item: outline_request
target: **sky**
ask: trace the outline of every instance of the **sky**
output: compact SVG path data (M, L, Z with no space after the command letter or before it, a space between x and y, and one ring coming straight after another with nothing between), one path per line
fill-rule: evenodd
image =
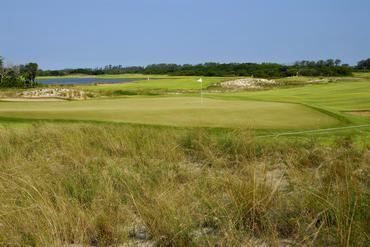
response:
M364 0L31 0L0 0L0 54L8 63L20 64L32 61L38 63L42 69L55 69L85 67L100 67L108 64L129 66L134 65L145 65L156 63L196 64L206 62L275 62L289 64L299 60L315 60L333 58L339 58L345 63L354 64L358 61L370 57L370 0Z

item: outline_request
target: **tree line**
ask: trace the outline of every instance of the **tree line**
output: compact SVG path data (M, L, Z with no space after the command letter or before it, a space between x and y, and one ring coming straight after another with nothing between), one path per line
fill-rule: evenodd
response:
M184 65L160 63L162 64L153 64L146 66L133 66L125 67L121 65L113 66L114 65L109 65L99 68L82 68L74 69L52 70L39 71L39 75L50 76L61 76L73 74L101 75L104 74L162 74L180 76L250 76L266 78L276 78L299 75L304 76L349 76L358 67L352 67L347 64L342 64L340 59L327 59L329 60L310 61L302 60L290 65L286 65L274 63L214 63L212 62L194 65L190 64L182 64Z
M95 75L110 74L156 74L182 76L251 76L263 78L279 78L299 75L302 76L347 76L351 75L353 71L370 71L370 58L358 62L356 66L350 66L347 64L342 64L341 60L337 59L331 59L315 61L310 61L306 60L298 61L291 65L286 65L275 63L217 63L211 62L193 65L189 64L177 65L179 64L168 64L164 63L145 66L131 66L127 67L120 65L109 65L99 68L83 68L55 70L44 70L38 69L37 63L28 63L24 65L11 65L5 66L4 60L0 55L0 87L16 87L25 88L37 85L35 81L36 76L61 76L77 74Z
M360 70L365 71L370 71L370 58L362 60L357 63L356 69L362 71Z
M0 56L0 88L11 88L9 87L25 88L32 87L36 85L35 79L38 72L38 64L33 62L22 65L5 65L3 57Z

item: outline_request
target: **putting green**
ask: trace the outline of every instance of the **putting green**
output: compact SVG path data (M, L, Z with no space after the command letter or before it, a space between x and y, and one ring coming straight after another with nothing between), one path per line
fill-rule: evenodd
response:
M305 106L297 104L254 101L242 101L210 99L205 98L203 104L200 104L200 99L196 97L162 97L160 98L126 98L97 100L75 101L51 102L0 102L0 117L31 119L54 119L77 120L91 120L121 122L166 125L180 126L225 127L232 127L275 129L293 129L327 127L341 123L337 119L325 114Z

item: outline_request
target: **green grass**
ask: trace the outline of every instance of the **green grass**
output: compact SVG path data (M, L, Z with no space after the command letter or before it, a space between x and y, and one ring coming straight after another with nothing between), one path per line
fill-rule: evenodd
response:
M157 78L155 79L162 78L168 78L166 77L172 78L176 78L176 76L160 75L142 74L106 74L102 75L98 75L97 78L107 78L111 79L128 78Z
M78 87L86 90L97 91L103 91L126 90L134 91L141 90L161 90L165 91L184 90L200 90L200 83L196 81L200 78L204 79L203 80L203 84L204 88L208 87L212 85L223 81L230 80L238 78L239 77L214 77L192 76L179 76L157 75L128 74L127 74L120 74L116 75L109 75L89 76L83 75L55 76L50 76L38 77L39 80L46 79L71 78L89 77L93 77L105 79L133 78L142 79L142 80L129 83L116 84L96 85L92 84L88 85L75 85ZM154 80L147 80L148 77Z
M370 81L363 81L359 82L355 81L353 82L341 82L322 85L307 85L303 87L299 87L284 89L276 89L254 92L241 92L229 94L220 94L217 96L226 98L228 97L237 99L270 101L295 102L303 103L319 107L322 107L337 111L366 110L370 109Z
M165 76L159 79L151 80L143 80L130 83L115 84L99 85L80 85L79 87L86 90L97 91L103 91L126 90L132 91L143 90L161 90L165 91L186 90L194 90L199 91L201 85L197 80L201 77L190 77L186 76L178 77L171 77L165 78ZM217 83L236 78L232 77L202 77L203 81L203 87L205 88ZM121 78L119 77L110 77L106 76L105 78Z
M235 128L280 129L294 129L326 127L340 124L340 121L333 117L310 108L297 104L289 104L272 102L250 101L229 101L210 99L205 98L202 105L199 97L155 97L149 98L135 97L127 98L107 99L80 101L52 102L0 102L0 117L12 118L37 119L89 120L123 122L147 124L181 126L186 127L210 127Z
M177 246L368 246L370 233L369 228L370 193L369 182L370 127L276 137L277 133L336 126L344 126L370 123L369 119L346 115L345 111L370 109L370 81L362 80L251 92L206 93L203 106L198 96L137 96L95 99L82 101L46 102L0 102L0 246L110 246L135 245ZM118 85L97 87L90 86L92 90L144 90L195 91L199 84L195 82L196 77L171 78ZM205 86L213 83L226 78L205 78ZM45 118L56 123L45 123Z
M353 73L355 77L370 79L370 72L356 72L354 73Z
M52 112L48 110L38 112L34 109L32 113L34 118L69 119L116 121L151 124L182 126L192 127L197 125L211 127L226 127L231 128L247 126L253 128L263 129L259 133L276 133L275 130L288 131L292 129L299 130L299 128L319 128L336 125L350 125L365 124L370 122L368 118L350 115L347 111L370 110L370 81L365 73L355 73L353 77L331 78L338 81L334 83L311 85L305 85L308 81L319 79L314 77L293 77L277 79L288 84L300 84L305 86L285 88L276 88L268 90L258 91L231 92L215 93L205 90L205 97L222 100L215 104L205 104L203 108L196 104L183 104L183 98L175 99L176 94L194 95L199 93L200 85L196 81L199 77L153 75L149 76L158 80L145 80L132 83L105 85L82 85L76 86L86 90L98 92L108 96L117 95L143 94L143 95L117 101L90 101L86 103L74 103L70 102L56 103L40 103L40 107L51 104L51 109L55 106L58 112ZM236 79L235 78L213 77L203 77L205 88L224 80ZM13 116L29 118L31 113L17 109L13 114L11 109L5 114L10 122ZM145 94L153 94L173 93L171 99L155 99L147 100ZM142 78L147 75L102 75L101 78ZM315 109L315 111L299 105L285 105L277 104L272 102L299 103ZM18 103L26 109L35 103ZM103 107L94 112L94 106ZM196 102L199 100L189 98L190 102ZM297 114L298 108L305 111ZM313 123L318 115L317 125ZM231 106L226 109L220 105ZM337 134L349 131L341 130ZM268 109L262 105L272 107ZM162 114L156 118L155 114ZM79 104L83 109L78 109ZM240 101L246 101L243 105ZM302 116L308 116L309 120Z

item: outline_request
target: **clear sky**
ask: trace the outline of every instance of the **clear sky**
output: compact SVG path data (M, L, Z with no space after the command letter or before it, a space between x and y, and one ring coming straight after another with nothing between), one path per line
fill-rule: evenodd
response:
M346 63L355 64L358 60L370 57L370 0L0 0L0 55L13 64L35 61L44 69L53 69L77 67L94 67L108 64L137 65L145 65L153 63L198 63L211 61L220 62L270 62L291 63L297 60L308 59L314 60L332 58L342 59Z

